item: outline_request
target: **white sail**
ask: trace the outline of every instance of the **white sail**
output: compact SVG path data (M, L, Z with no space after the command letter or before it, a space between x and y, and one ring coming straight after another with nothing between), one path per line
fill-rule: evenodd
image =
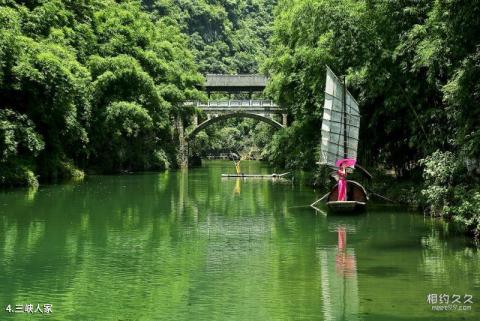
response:
M357 152L359 136L360 120L360 116L358 104L350 92L346 91L346 119L344 119L343 99L343 84L327 65L324 109L321 133L322 137L321 144L321 151L320 164L334 166L337 160L345 158L357 159ZM346 129L347 137L346 152L344 146L344 131ZM346 121L346 128L343 126Z

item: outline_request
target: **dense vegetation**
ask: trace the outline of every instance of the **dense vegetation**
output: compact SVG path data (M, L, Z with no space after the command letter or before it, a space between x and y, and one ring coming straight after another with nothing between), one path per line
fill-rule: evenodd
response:
M270 26L273 19L273 7L277 0L143 0L144 8L158 16L167 16L176 22L183 32L190 36L190 46L195 56L201 73L257 73L259 65L267 55L267 45L270 34Z
M176 162L172 118L179 113L179 102L197 97L198 93L194 86L202 81L192 54L188 47L189 38L183 34L177 26L166 18L155 17L143 11L138 1L91 0L87 1L3 1L0 10L0 149L2 153L0 168L0 185L36 185L38 174L42 180L84 175L78 168L87 168L102 172L164 168Z
M200 73L254 73L266 55L266 47L274 0L238 1L182 1L178 0L134 1L109 1L95 0L79 2L71 1L11 1L3 1L0 10L1 27L0 52L0 109L0 131L3 157L0 166L1 185L37 185L37 177L43 180L83 176L83 171L114 172L129 170L160 169L179 164L174 118L183 115L187 127L191 118L188 112L177 107L180 102L200 97L193 87L201 82ZM253 133L260 132L271 134L266 125L246 120L231 120L202 133L194 145L196 154L216 153L229 149L259 157L265 140L259 139Z
M346 76L350 90L361 104L362 124L359 161L371 169L393 169L396 180L413 179L426 183L420 196L428 212L453 218L478 235L480 231L480 130L480 87L477 82L480 75L480 8L475 1L417 0L394 1L356 0L195 0L63 0L2 0L0 5L0 186L36 185L38 177L44 180L68 177L82 177L84 171L109 172L166 168L179 164L176 119L180 115L190 127L192 110L178 107L182 101L204 97L195 88L202 80L201 73L255 73L261 69L272 78L267 93L288 109L291 126L274 134L267 125L248 120L231 120L201 132L193 144L193 149L200 155L240 150L245 156L264 157L278 167L314 169L318 153L326 64L338 74Z
M480 147L480 88L478 81L480 74L480 8L475 1L421 1L283 0L278 3L272 39L272 54L265 66L272 78L269 91L277 100L288 108L295 121L293 125L276 136L269 148L272 162L285 166L312 167L317 156L313 151L317 148L319 140L324 84L325 65L329 65L337 74L346 75L350 89L361 103L362 122L360 162L371 167L394 168L397 178L419 175L422 168L426 184L423 194L427 210L438 215L446 215L462 222L471 232L480 233L479 171Z
M235 118L214 124L199 132L195 138L191 143L191 150L193 155L201 157L227 155L231 152L235 152L243 159L267 159L266 147L272 139L273 131L271 125L251 119L235 119Z

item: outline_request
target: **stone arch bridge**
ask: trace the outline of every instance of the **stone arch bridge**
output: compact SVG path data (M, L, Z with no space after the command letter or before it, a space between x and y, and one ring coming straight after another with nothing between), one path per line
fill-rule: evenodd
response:
M201 89L205 91L210 99L206 102L193 102L191 101L183 103L185 107L194 107L203 114L206 114L206 119L199 121L199 116L196 112L193 119L194 127L191 131L185 133L181 119L177 125L179 134L182 159L181 161L183 166L188 166L188 152L189 154L188 142L194 139L197 133L211 125L229 118L250 118L265 122L275 128L279 129L287 126L287 117L286 110L271 100L257 99L251 99L253 93L263 91L267 83L267 78L261 75L230 75L206 74L206 82ZM248 94L249 99L240 100L236 99L210 100L211 92L220 92L227 93L230 98L232 94Z
M210 100L205 103L197 102L192 104L198 109L203 111L208 118L199 123L198 119L198 115L194 115L194 129L186 134L185 139L189 140L193 139L198 132L215 123L230 118L250 118L265 122L275 128L279 129L285 127L287 124L287 118L283 109L279 107L271 100L241 100L213 101ZM282 117L281 123L275 118L276 114Z

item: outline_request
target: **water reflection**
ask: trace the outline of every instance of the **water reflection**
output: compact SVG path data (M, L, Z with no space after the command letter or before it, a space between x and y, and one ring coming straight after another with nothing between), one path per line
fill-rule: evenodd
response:
M437 228L426 225L422 218L404 213L375 212L353 217L338 217L318 215L306 205L316 198L311 189L267 180L221 180L220 176L231 164L214 163L201 169L153 174L98 177L90 177L82 184L46 186L31 194L19 191L0 194L0 305L23 303L52 303L58 312L50 320L188 320L194 315L197 320L320 320L387 320L413 311L425 319L431 317L428 307L420 304L429 290L452 287L470 292L479 297L479 257L476 251L442 238ZM252 172L269 173L269 169L257 163L249 163ZM7 315L6 319L25 320L28 315ZM393 306L399 301L406 302L405 306Z
M237 178L235 184L234 193L236 194L240 194L241 192L241 182L240 178Z
M336 263L336 270L338 275L345 278L356 277L356 259L352 249L347 250L347 233L345 227L338 227L337 230L338 242L337 246Z
M322 278L323 319L327 321L334 320L359 320L359 299L355 253L353 248L347 246L347 228L339 225L336 229L337 242L336 247L320 249L320 259Z

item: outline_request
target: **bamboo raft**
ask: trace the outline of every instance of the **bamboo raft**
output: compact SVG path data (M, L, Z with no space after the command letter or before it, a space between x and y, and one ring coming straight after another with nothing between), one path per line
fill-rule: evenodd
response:
M276 173L270 174L246 174L242 173L238 174L221 174L221 177L226 178L281 178L289 174L291 172L285 172L287 173L277 174Z

